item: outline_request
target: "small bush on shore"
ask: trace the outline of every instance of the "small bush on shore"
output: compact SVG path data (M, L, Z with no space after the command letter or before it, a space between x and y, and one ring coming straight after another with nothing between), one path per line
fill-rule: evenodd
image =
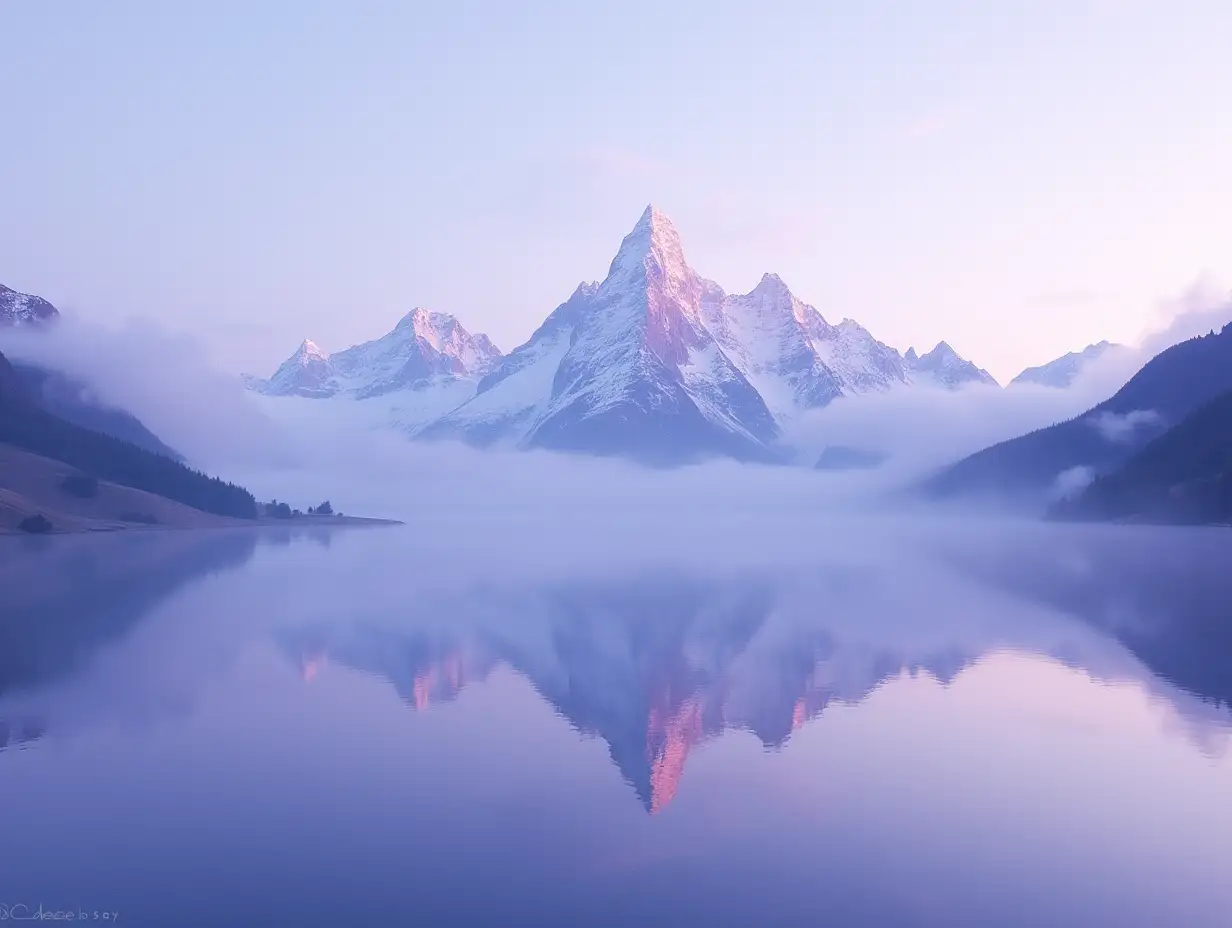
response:
M49 533L52 529L52 523L41 514L37 514L25 518L19 522L17 527L20 531L32 534L44 534Z

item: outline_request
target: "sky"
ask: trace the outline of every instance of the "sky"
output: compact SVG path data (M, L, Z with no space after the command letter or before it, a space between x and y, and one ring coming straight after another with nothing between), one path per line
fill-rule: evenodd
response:
M306 337L333 351L382 334L415 305L450 312L509 351L582 281L602 278L623 237L651 201L675 220L691 265L732 292L745 292L770 270L833 322L853 317L895 348L930 347L942 338L1004 381L1024 368L1101 339L1135 341L1194 280L1232 282L1232 66L1232 5L1223 0L1129 0L766 2L309 2L301 0L195 3L0 0L0 283L49 298L65 312L110 325L135 318L196 339L223 369L267 374Z

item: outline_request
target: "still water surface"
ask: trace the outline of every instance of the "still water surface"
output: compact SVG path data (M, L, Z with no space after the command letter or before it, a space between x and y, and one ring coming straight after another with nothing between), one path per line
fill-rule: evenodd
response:
M860 544L797 545L793 556L697 553L693 556L466 557L405 529L306 534L156 533L4 542L0 557L0 915L37 910L116 915L127 925L1008 925L1229 926L1232 917L1232 536L1230 532L1042 528L867 533Z

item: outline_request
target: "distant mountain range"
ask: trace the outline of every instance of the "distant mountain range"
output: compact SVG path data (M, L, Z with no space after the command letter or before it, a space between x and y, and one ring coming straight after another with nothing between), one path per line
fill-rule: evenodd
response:
M453 316L416 308L402 319L392 332L380 338L328 356L312 342L305 340L295 354L280 366L268 381L249 379L249 387L268 395L322 398L345 395L360 399L375 397L403 389L440 389L448 383L459 380L476 381L491 370L501 358L501 353L484 334L473 335L464 329Z
M679 236L667 216L650 206L624 239L603 282L581 284L523 344L503 357L486 336L470 334L451 315L415 310L385 337L330 356L307 342L268 380L249 379L250 387L267 395L359 400L405 390L440 398L419 401L420 421L401 423L419 438L457 438L471 444L551 449L628 457L665 465L718 455L748 460L778 460L781 428L797 416L841 397L915 383L951 388L996 381L942 343L924 355L896 352L851 319L832 326L813 308L797 299L777 275L767 274L749 294L730 295L692 270L685 260Z
M1209 520L1217 518L1212 496L1227 470L1223 455L1226 444L1226 405L1221 396L1232 390L1232 328L1230 324L1221 331L1174 345L1152 359L1112 397L1075 418L987 448L955 464L929 480L925 488L935 496L1017 500L1037 508L1078 495L1060 508L1067 513L1111 517L1196 516L1178 494L1204 500ZM1202 488L1192 481L1215 482ZM1172 497L1175 507L1160 502Z
M793 456L782 435L793 421L842 397L922 385L949 390L997 382L942 341L928 353L897 352L850 319L832 325L771 273L747 294L728 294L687 265L677 231L663 214L649 206L620 246L604 281L581 284L522 345L505 355L483 334L471 333L451 315L416 308L381 338L330 355L308 340L267 380L247 378L248 387L278 403L289 400L351 405L420 439L457 439L476 446L535 448L632 458L658 466L714 457L779 463ZM1163 519L1177 521L1229 521L1226 397L1232 390L1232 328L1173 346L1150 361L1112 397L1072 419L984 449L936 474L923 485L928 495L1014 502L1070 518ZM61 462L77 461L69 426L169 459L178 457L131 414L99 403L88 386L54 370L6 361L0 369L0 399L10 408L35 409L54 429L38 429L40 443L53 433ZM1022 372L1010 385L1069 388L1091 366L1127 348L1104 341ZM0 286L0 327L47 327L60 317L55 307L41 298ZM869 469L887 460L878 449L833 444L814 464L821 471Z
M1064 389L1072 385L1079 375L1090 368L1090 366L1104 357L1127 351L1126 347L1106 341L1102 341L1077 352L1071 352L1046 364L1026 369L1010 382L1010 386L1021 385L1033 385Z

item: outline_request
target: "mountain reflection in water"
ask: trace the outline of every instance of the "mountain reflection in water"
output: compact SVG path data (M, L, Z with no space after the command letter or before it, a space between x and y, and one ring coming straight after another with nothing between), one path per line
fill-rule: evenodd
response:
M621 583L592 583L508 590L501 599L460 595L451 603L410 604L391 621L306 624L278 632L279 643L309 681L331 663L383 678L416 712L453 700L500 665L519 673L579 734L603 739L614 763L648 812L661 812L676 795L689 753L699 744L732 728L750 731L768 751L781 748L794 732L834 704L857 704L894 677L924 674L945 685L989 653L1008 651L1039 655L1107 681L1136 681L1168 700L1203 732L1227 725L1232 641L1228 617L1232 583L1218 565L1228 546L1221 535L1200 536L1186 558L1153 558L1149 571L1140 560L1151 550L1135 544L1057 549L1003 550L996 558L954 558L950 567L1024 601L1063 610L1077 621L1043 610L1020 621L1004 621L1006 609L962 617L947 612L944 601L920 602L891 576L823 571L733 580L635 577ZM1085 552L1087 568L1076 575L1073 558Z
M456 559L409 529L314 536L254 532L156 533L0 545L0 789L14 797L0 854L0 889L25 897L123 910L132 924L179 924L189 901L206 924L376 924L389 907L409 907L430 924L498 924L516 916L542 924L797 924L824 910L842 924L1221 925L1232 890L1210 875L1232 865L1228 744L1232 744L1229 533L1037 526L980 533L978 527L819 549L792 559L612 558L564 564ZM186 874L209 871L227 891L203 899Z

